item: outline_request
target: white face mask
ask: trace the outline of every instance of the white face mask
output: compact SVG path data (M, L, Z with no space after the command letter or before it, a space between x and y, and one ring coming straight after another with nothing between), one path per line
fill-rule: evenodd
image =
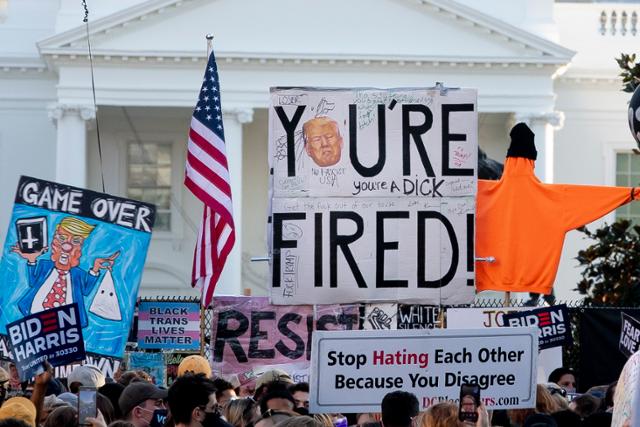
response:
M146 425L149 425L150 423L150 418L147 418L146 415L150 412L152 417L152 411L149 410L140 406L135 407L137 408L145 413L145 417L142 418L146 421Z

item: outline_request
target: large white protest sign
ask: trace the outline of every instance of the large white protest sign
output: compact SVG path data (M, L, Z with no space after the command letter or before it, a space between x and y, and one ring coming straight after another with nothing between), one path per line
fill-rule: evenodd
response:
M274 233L272 299L275 304L301 304L311 301L318 304L376 301L419 302L425 304L464 304L472 300L475 291L473 277L474 202L472 198L438 199L354 199L342 198L302 199L274 199L273 229Z
M475 199L477 179L477 95L474 90L384 89L352 89L276 88L271 91L270 123L271 213L269 233L272 264L272 303L277 304L315 304L363 301L419 302L423 304L469 304L473 298L474 273Z
M310 395L310 412L379 412L382 399L387 393L397 390L409 391L417 396L423 409L441 401L456 401L459 397L460 385L464 383L478 383L481 388L481 400L490 409L530 408L535 406L536 369L538 348L537 329L528 328L513 328L458 330L426 329L417 331L413 330L347 331L315 332L313 338Z
M640 427L640 352L636 352L627 361L621 373L616 386L614 398L614 406L611 427Z

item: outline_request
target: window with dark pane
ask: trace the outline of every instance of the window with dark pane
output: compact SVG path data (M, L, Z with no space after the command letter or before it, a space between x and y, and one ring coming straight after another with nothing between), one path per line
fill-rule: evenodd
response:
M133 142L128 144L128 165L127 194L130 198L155 204L157 209L154 231L171 231L171 208L170 204L172 175L171 166L171 155L172 147L170 143L141 143Z
M632 153L616 153L616 186L636 187L640 185L640 156ZM640 224L640 203L630 203L621 207L616 210L616 219L626 219L630 220L636 224Z

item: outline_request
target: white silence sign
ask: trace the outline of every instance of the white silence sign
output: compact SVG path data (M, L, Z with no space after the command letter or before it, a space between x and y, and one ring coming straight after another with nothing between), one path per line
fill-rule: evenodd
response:
M462 383L479 383L481 390L481 399L488 409L530 408L535 406L538 342L537 329L517 328L454 330L336 331L316 331L313 336L310 393L310 413L379 412L382 399L387 393L397 390L412 392L417 396L422 408L444 401L458 401Z

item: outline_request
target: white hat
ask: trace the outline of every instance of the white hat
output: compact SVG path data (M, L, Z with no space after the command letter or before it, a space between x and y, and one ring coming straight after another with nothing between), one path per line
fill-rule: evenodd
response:
M81 365L72 370L67 379L68 384L70 385L75 382L80 383L82 386L100 388L105 384L105 376L98 368L92 365Z

